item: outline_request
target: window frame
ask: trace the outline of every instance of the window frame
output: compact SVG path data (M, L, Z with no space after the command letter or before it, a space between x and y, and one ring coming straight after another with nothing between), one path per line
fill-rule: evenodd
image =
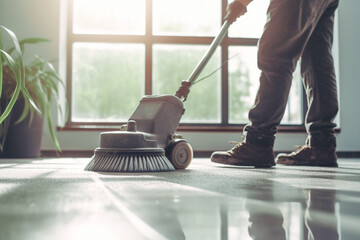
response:
M125 124L122 122L74 122L71 120L72 92L72 72L73 44L77 42L126 43L140 43L145 45L145 95L152 95L152 59L153 53L152 49L154 44L175 44L210 45L215 36L184 36L162 35L153 35L153 0L145 0L145 22L145 35L94 34L81 34L73 33L73 1L69 0L67 7L67 46L66 69L66 95L68 104L70 109L68 119L63 127L58 130L104 130L115 129L120 125ZM226 132L241 131L247 123L238 123L240 124L229 123L229 115L228 66L227 62L228 58L228 50L230 46L249 46L256 47L259 40L258 38L251 38L229 37L227 33L220 45L221 51L221 62L224 63L221 69L221 98L221 123L180 123L177 131L222 132ZM304 89L301 95L302 106L300 106L301 112L301 124L281 124L278 129L281 132L305 132L304 118L307 108ZM227 0L219 0L221 3L221 24L226 14Z

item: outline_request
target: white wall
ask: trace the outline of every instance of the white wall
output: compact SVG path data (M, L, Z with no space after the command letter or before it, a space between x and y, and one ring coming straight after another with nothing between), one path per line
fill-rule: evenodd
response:
M359 139L360 135L360 127L359 123L360 117L360 93L360 49L358 45L360 37L360 28L358 25L358 10L360 6L360 1L356 0L340 0L339 15L339 47L340 85L340 104L341 110L340 114L341 124L341 134L339 134L338 141L339 149L344 150L342 151L360 150L360 143Z
M360 115L360 94L358 93L360 88L360 49L356 44L360 38L360 29L356 24L358 12L360 8L360 1L356 0L340 0L339 15L338 21L339 27L339 63L340 95L340 109L341 133L338 134L338 151L360 151L360 145L359 141L360 131L359 123ZM40 55L49 60L56 59L64 60L64 53L60 49L60 45L64 44L64 38L60 38L60 2L66 0L0 0L0 24L12 29L21 39L27 37L44 37L52 40L52 43L46 43L32 49ZM195 150L209 150L226 149L230 147L227 141L234 140L241 141L241 133L192 133L181 133L192 145ZM98 136L99 132L91 131L60 131L58 136L63 149L68 150L91 150L98 146ZM306 136L304 133L278 133L275 146L275 150L283 150L288 151L293 149L294 145L299 145L303 144ZM42 149L54 149L49 137L43 137Z
M15 32L19 40L29 37L40 37L50 39L51 43L46 43L39 45L34 45L28 48L33 52L49 60L55 60L59 58L59 21L60 17L59 4L59 0L0 0L0 24ZM6 36L4 33L3 35L4 39Z

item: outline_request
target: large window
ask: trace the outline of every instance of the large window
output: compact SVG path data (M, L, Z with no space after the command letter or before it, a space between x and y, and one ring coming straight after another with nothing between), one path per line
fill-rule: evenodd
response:
M68 98L71 108L68 126L85 126L116 125L126 122L138 104L143 95L162 94L175 94L182 81L188 78L206 51L221 27L223 17L226 13L227 0L69 0L68 13ZM205 79L193 85L185 105L186 110L181 122L183 126L241 126L247 122L247 114L255 99L260 73L257 67L257 44L266 20L266 10L270 0L253 1L249 6L247 14L232 25L227 35L199 77ZM282 124L291 125L299 125L303 123L302 90L299 75L296 71L286 113Z

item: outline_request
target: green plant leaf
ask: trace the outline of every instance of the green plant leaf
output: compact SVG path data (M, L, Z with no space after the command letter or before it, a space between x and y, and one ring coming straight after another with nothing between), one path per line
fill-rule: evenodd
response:
M56 78L56 81L62 85L62 87L66 88L65 87L65 84L64 83L58 74L51 71L46 71L45 73L54 78L55 80Z
M49 75L55 79L65 88L65 85L59 74L57 72L54 66L49 62L44 61L42 58L36 55L35 57L39 64L43 65L43 67L47 67L49 70L43 72Z
M6 118L2 124L0 124L0 151L3 152L5 143L7 136L8 131L10 123L10 118Z
M7 64L12 72L14 73L16 82L20 84L20 79L19 72L17 68L17 65L14 59L5 51L1 49L0 50L1 56L6 60Z
M24 108L21 115L17 121L14 123L17 124L23 121L27 116L29 112L29 103L27 99L24 99ZM30 120L29 122L29 126L31 124Z
M66 98L65 101L64 105L59 104L58 107L59 112L60 116L64 116L65 123L68 120L69 116L69 111L68 102Z
M46 113L46 117L50 132L51 136L51 137L58 151L61 152L61 148L55 133L55 131L52 124L50 113L50 111L47 111Z
M67 114L68 116L67 109L67 108L60 105L59 104L58 109L60 116L64 116L64 119L67 120ZM65 112L64 109L63 108L65 108Z
M2 56L0 53L0 100L1 98L2 93L3 77L3 67L2 60ZM1 30L0 33L0 49L2 49L2 43Z
M7 102L5 109L1 114L0 119L0 124L6 120L9 120L9 115L16 101L22 93L25 101L25 105L24 109L16 123L18 123L25 119L28 114L30 114L30 123L32 120L36 110L42 117L46 118L48 124L51 137L57 149L61 151L60 145L56 136L51 117L51 99L59 97L59 82L65 89L65 84L60 77L51 63L44 60L38 56L35 56L35 60L29 65L25 67L23 60L23 56L26 44L34 44L42 42L48 42L48 39L40 38L29 38L19 41L14 33L5 27L0 25L0 30L6 32L10 37L13 43L14 47L10 48L7 53L5 50L1 49L0 56L1 64L0 83L4 81L3 75L8 79L11 79L11 88L8 87L1 89L2 84L0 84L0 90L6 90ZM66 104L65 109L65 115L68 116L68 107ZM0 151L3 140L0 133ZM58 104L58 107L63 107L63 105ZM0 34L0 48L1 46L1 36ZM5 125L1 125L0 127L6 126Z
M41 113L39 114L43 117L45 117L45 111L44 109L47 103L48 103L45 92L44 93L43 88L39 88L39 86L42 86L41 80L37 77L38 78L34 78L34 82L33 85L37 87L33 87L33 92L32 92L35 99L36 97L39 108L41 108Z
M41 112L36 105L29 93L26 87L25 82L25 69L22 58L22 54L20 45L18 40L15 34L10 30L5 27L0 25L0 28L4 29L9 35L11 37L13 44L14 44L18 59L17 63L18 65L16 69L21 70L19 71L14 71L13 69L14 75L16 72L19 76L20 82L17 84L20 84L20 89L24 96L28 98L30 103L37 112L41 113ZM7 52L6 54L10 56ZM15 96L18 97L18 96L19 95ZM12 107L10 110L11 111Z
M20 91L21 88L19 84L17 84L13 95L9 103L0 117L0 124L7 118L11 111L13 107L16 102L19 95Z
M30 117L29 120L30 124L33 120L34 116L35 113L33 109L31 108L29 108Z
M0 24L0 28L1 28L7 32L11 39L14 45L14 47L16 51L18 58L19 61L18 61L20 69L23 67L22 54L20 45L18 40L16 36L12 31L1 25ZM9 55L11 54L9 53L8 53Z
M1 113L0 120L0 124L8 117L20 93L21 88L19 76L20 75L16 74L18 72L17 65L13 58L7 53L3 50L0 50L2 56L4 57L8 64L10 68L14 73L16 82L16 86L13 94L7 106L2 114Z
M51 137L58 151L61 151L61 148L55 133L52 122L50 111L50 102L47 101L44 96L45 96L45 92L41 84L40 79L38 79L37 84L38 84L38 88L41 93L39 96L41 100L44 104L43 109L46 120L47 118L48 128L50 132L51 136Z
M50 42L50 40L49 39L39 38L27 38L25 39L24 39L20 41L19 42L20 48L23 54L25 49L24 46L26 44L35 44L43 42ZM13 47L7 50L7 51L10 55L14 50L15 48Z
M56 77L57 79L61 80L60 76L58 75L56 70L54 66L49 62L47 63L46 64L51 71Z
M16 52L17 54L18 60L17 64L20 71L20 82L21 88L23 92L26 96L26 93L28 93L25 85L25 70L22 58L22 54L20 45L18 40L15 34L10 30L5 27L1 26L9 35L10 36L15 47ZM26 97L28 97L27 95ZM31 104L31 101L30 102Z
M23 94L27 99L28 97L29 102L31 105L35 110L36 111L40 114L41 114L41 111L37 106L32 98L30 94L25 86L21 86L21 90Z

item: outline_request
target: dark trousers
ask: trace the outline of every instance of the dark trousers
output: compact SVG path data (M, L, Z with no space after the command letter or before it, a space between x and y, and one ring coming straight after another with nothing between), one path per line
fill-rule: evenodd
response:
M336 140L334 134L335 125L333 121L338 111L337 87L332 52L334 13L338 5L339 0L271 0L268 10L268 20L258 46L258 66L261 71L260 84L254 105L249 114L250 124L245 127L246 141L263 144L273 144L275 134L285 111L292 80L292 75L299 59L301 58L301 70L308 103L308 109L305 120L305 124L309 137L309 145L314 146L336 146Z

